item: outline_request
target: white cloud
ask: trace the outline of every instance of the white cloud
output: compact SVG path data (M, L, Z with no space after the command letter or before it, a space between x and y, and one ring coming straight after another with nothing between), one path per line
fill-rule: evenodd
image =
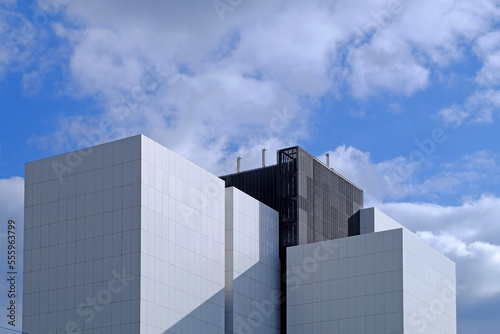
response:
M495 172L499 166L497 162L499 155L494 152L486 150L482 150L473 153L464 155L459 162L458 162L449 166L455 168L464 167L469 170L473 171L490 172Z
M455 164L446 165L439 173L422 179L421 172L434 162L431 155L426 155L417 148L405 157L397 157L393 159L380 162L373 162L370 153L361 151L353 147L348 147L344 145L329 153L331 158L331 166L349 179L365 190L365 202L369 205L377 205L386 201L399 200L413 196L423 195L432 197L438 194L454 193L458 187L462 186L464 181L476 181L480 175L470 170L457 169ZM422 154L423 159L412 159L417 151Z
M116 138L127 134L144 133L179 151L210 150L207 155L221 159L240 145L245 149L254 146L256 141L277 140L284 142L296 141L307 136L304 126L316 98L328 93L337 96L347 88L355 97L365 98L375 94L386 93L409 96L427 87L434 67L444 66L462 57L461 45L486 32L495 12L490 1L484 0L472 6L461 2L449 0L411 2L379 0L340 1L333 3L318 1L267 1L243 2L225 15L222 22L211 3L193 0L175 3L154 0L142 1L118 1L74 0L63 7L68 21L52 24L54 34L65 42L64 50L70 50L68 68L70 83L67 88L68 94L94 97L103 109L103 114L84 120L83 124L94 127L104 119L111 120L113 131L102 137ZM285 107L297 115L284 132L276 133L263 139L255 137L255 132L268 126L266 118L273 110ZM164 81L158 89L146 92L139 100L134 95L139 90L147 69L156 66ZM118 101L134 105L125 117L117 118L114 112ZM75 141L74 135L61 129L59 138ZM450 115L451 120L458 123L462 117ZM216 140L211 129L218 129ZM61 124L73 123L70 118Z
M485 186L490 187L500 183L500 175L498 167L498 155L492 151L483 150L464 155L455 161L438 164L439 156L434 156L434 150L426 151L430 147L423 148L417 145L414 150L407 155L380 162L373 162L370 152L364 152L356 148L343 145L332 151L328 152L331 158L331 166L349 179L365 190L365 203L371 206L389 201L418 200L437 201L444 195L453 197L458 201L462 199L460 194L481 195L478 190ZM428 175L429 171L438 167L435 173ZM438 145L435 141L433 145Z
M425 203L404 203L388 202L379 205L381 209L407 227L414 231L430 231L436 234L446 232L468 244L478 241L495 244L500 240L500 228L499 219L496 211L500 204L500 198L490 195L485 195L475 200L469 200L458 206L442 206L437 204Z
M366 202L371 203L378 203L387 198L401 198L416 191L407 177L406 172L416 167L416 164L409 163L403 158L399 158L379 163L373 163L370 153L363 152L353 147L340 146L336 150L328 152L330 155L331 166L337 171L360 186L365 192Z
M365 207L376 206L406 227L415 232L424 240L457 263L457 274L459 285L464 287L461 291L460 301L464 306L479 302L485 298L498 298L500 294L497 278L500 274L500 221L498 217L500 197L484 194L479 198L464 200L460 205L450 206L421 202L400 202L404 198L422 194L441 197L437 194L453 193L463 185L496 175L497 165L497 155L489 151L480 151L464 156L454 163L443 165L442 171L421 181L418 172L421 165L412 166L414 173L407 177L402 177L400 171L408 168L408 160L403 157L377 163L373 162L370 154L351 147L341 146L329 153L332 167L365 190Z
M412 55L407 45L379 45L373 43L364 46L354 51L351 57L352 72L352 76L348 79L353 90L355 96L360 98L372 95L378 91L399 93L409 96L415 92L426 87L428 83L429 70L418 64Z
M453 255L459 257L472 257L475 255L467 249L468 245L461 240L452 235L447 234L435 235L429 231L420 231L416 233L420 238L444 254Z
M0 50L0 79L2 78L6 71L13 58L15 53L15 49L13 47L13 43L10 37L11 32L7 20L11 13L0 8L0 40L3 46Z
M17 1L18 0L0 0L0 5L7 6L7 7L11 7L15 5Z
M364 189L366 206L376 206L383 211L411 230L417 232L421 238L456 262L459 284L465 286L460 292L462 305L470 305L486 298L497 298L500 294L497 278L500 273L499 265L500 257L500 223L497 212L500 205L500 198L492 195L484 195L477 199L466 200L459 206L445 206L429 203L394 202L409 196L426 194L433 196L440 193L452 193L464 183L472 183L495 175L497 168L497 155L489 151L480 151L464 156L456 162L444 165L441 172L431 176L426 180L419 182L418 172L422 165L416 165L411 168L415 173L403 178L400 171L408 169L408 160L403 157L377 163L373 162L370 154L351 147L342 146L330 153L332 167Z
M500 77L497 72L500 67L500 34L496 31L492 31L481 36L477 41L474 50L479 57L483 60L483 67L478 72L476 76L476 80L480 85L488 87L492 85L496 85L500 83Z
M497 212L500 205L500 198L489 195L484 195L476 200L467 201L458 206L445 206L427 203L412 203L388 202L377 205L380 209L417 234L426 242L456 262L457 268L457 276L460 294L459 301L463 307L470 305L493 298L493 301L500 296L500 289L498 285L498 278L500 274L500 226Z
M459 106L455 105L438 111L438 117L442 118L445 124L457 127L469 123L488 123L492 122L494 113L500 107L500 91L497 90L500 83L500 75L498 74L500 69L500 34L497 30L483 29L483 31L479 31L478 38L474 41L473 50L482 63L482 67L477 72L475 78L477 86L472 94L464 99L463 105ZM498 17L498 8L491 9L493 17ZM493 24L487 20L481 24L487 27Z
M470 113L462 109L461 107L457 106L451 106L453 107L445 108L443 109L438 112L438 116L443 120L446 125L449 125L457 127L461 125L470 115Z
M20 177L14 177L7 179L0 179L0 218L4 220L13 218L17 220L22 221L24 214L24 179Z
M470 302L485 298L491 298L500 295L500 287L498 284L498 278L500 274L500 245L479 241L467 243L446 232L435 234L428 231L417 233L421 238L439 251L448 256L456 262L459 281L459 285L464 287L459 289L464 299Z

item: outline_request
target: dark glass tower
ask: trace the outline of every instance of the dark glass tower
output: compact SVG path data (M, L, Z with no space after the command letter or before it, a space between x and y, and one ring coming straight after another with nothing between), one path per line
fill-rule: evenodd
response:
M277 151L277 165L252 170L220 177L225 181L227 187L233 186L237 188L279 212L279 225L280 251L282 274L286 272L286 247L351 236L356 227L356 213L363 208L363 191L344 177L315 158L301 147L296 146ZM286 333L286 295L283 299L281 320L282 324L282 333ZM282 281L282 294L286 293L286 282Z
M285 247L345 237L349 236L348 219L359 210L363 208L363 190L356 186L341 175L325 165L299 146L278 150L277 155L277 165L252 170L220 177L226 181L226 187L234 186L265 204L278 211L280 215L280 245L282 257Z

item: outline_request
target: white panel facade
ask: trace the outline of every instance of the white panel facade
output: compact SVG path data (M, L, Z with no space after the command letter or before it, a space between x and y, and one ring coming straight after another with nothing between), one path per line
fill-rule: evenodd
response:
M287 248L287 326L289 334L304 333L404 333L408 334L425 333L456 334L455 301L455 274L453 262L431 248L406 229L395 229L387 231ZM448 294L443 299L443 290ZM433 316L426 318L428 311ZM414 260L417 253L419 261ZM439 270L436 266L442 266Z
M280 334L280 312L281 308L279 244L279 218L277 212L237 189L232 187L226 189L226 330L226 334L241 333Z
M374 207L371 208L361 209L360 212L360 233L361 235L369 233L379 232L384 231L401 228L405 228L393 219Z
M425 243L413 233L405 231L403 238L404 251L403 255L404 289L405 333L453 334L457 333L456 324L456 274L455 263L450 260Z
M141 152L140 137L138 136L33 162L26 163L25 190L25 252L23 311L23 331L30 334L65 333L139 333L140 287L139 283L140 257L140 164Z
M141 231L141 333L155 334L172 333L195 333L220 334L224 333L224 257L225 253L224 210L224 184L222 180L175 153L147 138L142 136Z
M218 178L144 136L136 136L125 139L33 162L26 164L25 193L25 256L23 310L23 331L31 334L64 333L104 334L171 333L224 333L224 182Z

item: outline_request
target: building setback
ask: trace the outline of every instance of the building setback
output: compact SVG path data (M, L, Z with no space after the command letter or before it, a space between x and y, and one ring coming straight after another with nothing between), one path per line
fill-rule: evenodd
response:
M288 334L309 333L400 333L411 334L426 333L433 334L456 333L456 298L455 264L450 260L425 243L414 234L375 208L369 208L360 211L363 234L356 236L287 248L287 298L287 324Z
M281 320L282 333L286 333L287 302L286 293L286 247L346 237L349 235L349 218L363 208L363 190L332 169L325 165L299 146L278 150L276 165L224 176L220 177L226 182L226 187L234 186L273 208L279 212L280 254L283 278L281 288L283 292Z
M281 279L278 238L279 221L277 212L234 187L226 188L226 334L241 333L280 334L281 330L280 318L281 302L281 295L280 291Z
M455 268L453 263L396 222L374 208L363 209L363 191L299 147L280 149L276 165L230 175L219 178L148 138L140 135L25 164L25 226L23 318L23 331L30 334L62 333L101 334L257 333L268 334L287 333L417 333L456 334Z
M283 251L286 247L339 238L348 236L348 221L350 217L363 207L363 190L358 187L344 177L315 158L301 147L296 146L277 151L277 165L224 176L220 177L226 182L226 187L234 186L276 210L280 213L280 242L282 258L287 254Z

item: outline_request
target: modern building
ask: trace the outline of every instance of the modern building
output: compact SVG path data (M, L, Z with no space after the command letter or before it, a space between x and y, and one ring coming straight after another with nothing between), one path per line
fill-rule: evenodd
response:
M302 148L297 146L277 151L277 165L224 176L220 177L226 181L226 187L234 186L276 210L280 213L280 242L282 258L287 255L284 251L286 247L339 238L348 236L348 221L350 217L363 207L363 190L332 169L325 165Z
M363 209L363 191L299 147L279 150L276 165L230 175L219 178L146 137L141 135L25 164L25 251L23 314L23 333L118 333L122 334L213 333L373 333L436 333L456 334L455 265L396 222L375 209Z
M287 248L287 298L287 324L288 334L309 333L403 333L407 334L428 333L433 334L456 333L456 301L455 263L426 244L414 234L375 208L368 208L360 212L363 233L357 236L292 247Z
M226 181L226 187L234 186L273 208L279 212L280 254L282 269L282 273L286 273L286 247L345 237L349 236L349 218L363 208L363 190L332 169L327 166L299 146L278 150L277 155L277 165L252 170L220 177ZM286 333L287 302L286 293L286 279L283 279L281 288L283 292L281 321L282 333Z
M95 147L28 163L26 169L24 298L23 303L23 331L30 334L65 333L115 333L119 334L156 333L224 333L225 247L225 192L222 180L144 136L136 136Z
M281 310L281 296L280 292L281 280L281 271L279 255L278 233L279 229L278 212L272 209L234 187L226 188L226 330L227 334L246 333L277 334L281 332L280 314Z

